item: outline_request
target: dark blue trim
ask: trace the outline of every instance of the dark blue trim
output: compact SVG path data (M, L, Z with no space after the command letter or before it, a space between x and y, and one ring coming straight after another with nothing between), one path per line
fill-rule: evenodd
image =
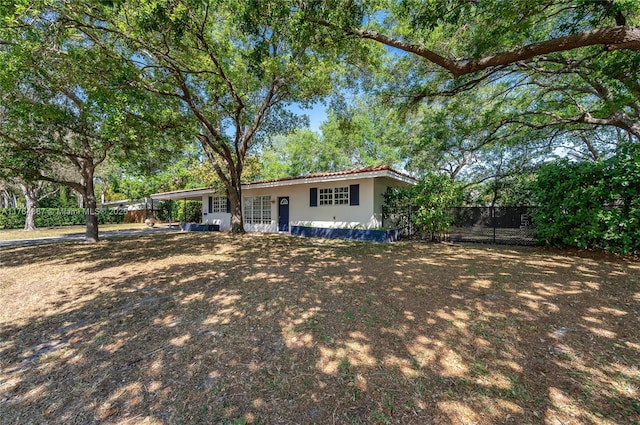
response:
M400 233L398 229L385 230L365 229L349 229L339 228L335 229L327 228L321 228L301 226L291 226L291 235L310 237L317 237L329 239L343 239L367 241L378 242L394 242L399 240Z
M208 198L208 213L212 213L213 207L212 209L213 202L213 198L214 197L210 196Z
M310 199L309 206L312 207L317 207L318 205L318 188L310 188Z
M186 231L219 231L221 227L217 224L204 224L186 223L182 223L181 228Z
M285 197L278 197L278 231L287 232L289 231L289 196ZM286 203L283 204L283 200L286 200Z
M358 206L359 204L359 184L354 184L349 186L349 205L354 206Z
M231 213L231 205L230 200L227 196L226 201L226 211L227 213Z

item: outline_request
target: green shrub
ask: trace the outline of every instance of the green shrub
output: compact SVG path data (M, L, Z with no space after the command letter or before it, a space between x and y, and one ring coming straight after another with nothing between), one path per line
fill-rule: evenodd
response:
M448 229L453 220L450 212L450 208L457 205L461 202L461 192L458 186L447 177L443 175L429 174L419 181L417 185L405 187L390 187L384 195L383 217L386 224L392 224L388 227L407 228L410 220L418 234L428 237L433 240L439 240Z
M80 208L36 208L35 221L36 227L54 227L70 225L83 225L86 223L85 218L85 210ZM26 209L22 208L10 208L6 209L0 209L0 229L18 229L24 227L26 218ZM97 211L98 221L99 224L120 223L123 221L125 211L121 210L102 209Z
M542 166L539 171L534 185L535 197L538 207L534 210L533 219L537 226L535 234L540 243L560 247L574 247L582 249L595 249L624 254L640 253L640 150L638 146L627 145L622 147L616 156L606 160L597 162L571 162L564 160Z
M156 204L156 215L159 220L166 221L183 222L191 222L200 223L202 220L202 201L186 201L186 209L185 206L185 201L181 200L177 200L175 201L162 201Z
M78 200L76 196L74 191L65 186L61 186L57 195L47 197L38 201L37 208L77 208L78 204Z
M177 206L177 215L174 216L174 221L177 217L181 222L191 222L200 223L202 220L202 201L186 201L186 204L183 200L178 202L176 202Z
M4 208L0 210L0 229L8 229L23 228L25 223L25 213L26 211L20 208Z

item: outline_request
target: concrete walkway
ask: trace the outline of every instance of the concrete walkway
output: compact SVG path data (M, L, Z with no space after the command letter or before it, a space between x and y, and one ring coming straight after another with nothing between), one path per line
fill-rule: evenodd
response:
M0 241L0 248L5 247L30 246L35 245L75 241L82 242L85 237L84 233L80 234L77 234L61 236L43 237L30 239L12 240ZM129 230L99 232L99 236L100 240L110 239L120 237L150 234L154 233L175 232L180 230L175 228L171 229L164 227L159 227L157 228L148 228Z

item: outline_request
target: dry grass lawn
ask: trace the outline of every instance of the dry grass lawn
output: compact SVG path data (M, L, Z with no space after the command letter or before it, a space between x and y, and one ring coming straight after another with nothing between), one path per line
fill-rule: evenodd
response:
M236 238L220 233L164 233L86 245L74 243L0 249L0 421L4 424L167 424L531 424L640 424L640 264L610 256L526 248L506 248L409 243L385 244L317 240L271 235L249 235Z

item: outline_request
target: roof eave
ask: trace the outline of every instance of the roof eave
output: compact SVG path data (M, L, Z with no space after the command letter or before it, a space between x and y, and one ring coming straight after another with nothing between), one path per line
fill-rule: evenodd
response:
M339 174L328 176L323 176L285 180L277 180L269 182L246 183L242 185L242 189L254 189L278 187L305 184L325 183L326 182L352 180L372 178L385 177L400 181L412 185L416 184L416 180L408 176L403 175L390 170L376 170L367 172L348 174Z
M333 175L324 175L305 177L299 177L287 179L242 184L242 190L253 189L270 188L306 184L318 184L339 181L347 181L372 178L387 178L407 184L412 185L418 184L415 179L407 175L391 169L384 169L350 173L337 173ZM198 189L192 189L152 194L150 199L159 200L179 200L187 199L199 200L202 196L220 193L212 188L200 188Z
M155 200L201 200L202 196L209 194L215 193L214 189L208 188L204 188L202 189L198 189L179 191L168 192L152 194L150 197Z

